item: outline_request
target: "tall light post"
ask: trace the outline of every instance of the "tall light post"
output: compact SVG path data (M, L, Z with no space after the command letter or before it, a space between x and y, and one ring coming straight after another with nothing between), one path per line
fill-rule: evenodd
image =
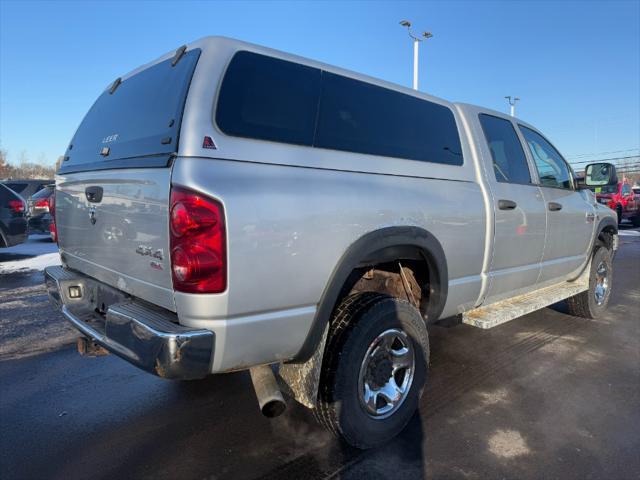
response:
M433 37L433 34L430 32L423 32L420 37L414 35L411 30L411 23L406 20L400 21L400 25L407 28L408 33L410 37L413 41L413 89L418 91L418 61L419 43L422 41Z
M510 116L514 117L515 115L515 103L521 99L518 97L505 96L510 106Z

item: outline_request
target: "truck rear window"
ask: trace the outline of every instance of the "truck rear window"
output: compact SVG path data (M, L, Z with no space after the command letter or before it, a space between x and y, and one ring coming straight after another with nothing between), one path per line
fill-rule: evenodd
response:
M94 103L77 130L66 153L60 172L65 173L76 171L149 166L165 166L170 155L177 151L179 130L186 97L194 70L200 54L199 48L185 53L176 65L172 67L172 58L156 64L124 80L113 90L111 85Z

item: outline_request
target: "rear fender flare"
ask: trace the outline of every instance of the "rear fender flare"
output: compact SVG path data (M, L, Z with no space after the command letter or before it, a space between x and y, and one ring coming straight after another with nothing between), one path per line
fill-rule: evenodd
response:
M352 271L358 268L390 261L401 258L425 261L428 265L430 276L430 294L425 319L430 322L438 320L444 308L448 290L448 275L447 264L443 248L434 235L421 227L386 227L366 234L350 245L337 264L322 294L313 324L301 349L292 362L303 363L310 359L322 343L323 336L337 302Z

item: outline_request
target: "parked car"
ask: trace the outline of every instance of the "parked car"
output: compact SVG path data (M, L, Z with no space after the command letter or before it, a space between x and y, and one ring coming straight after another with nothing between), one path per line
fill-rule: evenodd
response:
M13 179L2 181L2 183L12 190L20 195L24 200L28 201L31 196L48 185L53 183L53 180L39 179Z
M157 376L176 379L200 378L210 374L249 369L261 411L271 417L284 411L282 391L316 412L318 421L359 449L379 445L403 430L419 404L430 364L427 324L459 314L468 325L487 329L566 298L569 313L589 318L601 316L610 298L618 228L615 212L596 202L590 187L617 183L613 164L589 164L583 186L576 182L565 159L537 129L524 121L481 107L451 102L373 78L259 46L212 36L183 47L115 80L95 102L70 142L56 180L55 216L63 265L45 269L50 298L84 337L80 351L90 354L102 348Z
M26 216L26 204L23 198L4 184L0 184L0 248L5 248L14 246L23 242L27 239L28 231Z
M625 219L632 222L635 227L640 227L640 195L636 194L632 188L631 184L626 181L621 181L616 185L612 185L607 187L595 188L596 197L599 203L607 206L616 212L619 224Z
M29 222L29 229L30 233L42 233L51 234L55 229L51 213L52 209L50 208L55 190L55 184L49 185L32 195L28 202Z

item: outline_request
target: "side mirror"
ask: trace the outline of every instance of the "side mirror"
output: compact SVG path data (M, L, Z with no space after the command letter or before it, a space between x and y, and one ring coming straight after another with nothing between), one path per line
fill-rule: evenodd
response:
M586 166L585 172L584 185L587 187L594 187L610 185L618 185L618 180L616 170L614 165L609 163L594 163Z

